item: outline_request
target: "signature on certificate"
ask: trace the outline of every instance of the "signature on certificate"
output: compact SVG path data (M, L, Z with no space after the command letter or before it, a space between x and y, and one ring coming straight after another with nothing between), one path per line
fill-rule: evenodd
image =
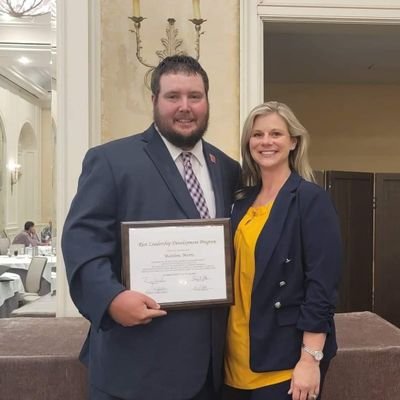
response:
M208 280L208 276L206 275L196 275L192 276L191 280L195 282L204 282Z
M162 277L154 276L152 277L146 277L144 278L144 282L150 285L158 285L165 282L165 279Z
M195 291L208 291L209 289L209 287L205 284L197 284L193 286L192 290Z

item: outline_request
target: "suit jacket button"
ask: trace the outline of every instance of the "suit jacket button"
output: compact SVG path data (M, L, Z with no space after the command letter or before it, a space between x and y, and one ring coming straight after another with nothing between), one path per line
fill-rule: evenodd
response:
M280 287L282 287L286 285L286 281L280 281L279 284Z
M277 309L281 308L281 304L279 301L274 304L275 309Z

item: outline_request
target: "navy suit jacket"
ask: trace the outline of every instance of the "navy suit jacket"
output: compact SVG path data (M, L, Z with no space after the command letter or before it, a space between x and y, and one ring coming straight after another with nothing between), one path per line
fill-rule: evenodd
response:
M318 186L303 179L293 172L280 191L274 202L270 215L257 240L255 251L255 275L252 292L250 320L250 366L253 371L269 371L293 368L300 357L303 331L327 333L327 337L324 349L324 357L328 360L335 355L337 348L333 318L339 280L342 252L338 218L328 193ZM255 187L250 189L245 197L235 203L232 215L233 232L235 232L240 221L257 196L261 187Z
M170 311L167 316L154 319L150 324L124 328L111 319L107 312L108 307L113 298L125 289L121 283L121 221L131 221L200 218L197 210L182 178L164 143L152 125L148 130L141 134L118 140L90 149L85 157L77 191L65 223L62 240L62 246L71 296L78 309L91 323L91 329L80 358L89 366L89 377L91 384L112 395L124 399L170 400L186 399L194 396L204 383L211 360L215 384L220 385L227 312L225 308L182 311ZM209 143L203 142L203 148L215 195L217 218L230 216L234 193L239 183L240 165Z

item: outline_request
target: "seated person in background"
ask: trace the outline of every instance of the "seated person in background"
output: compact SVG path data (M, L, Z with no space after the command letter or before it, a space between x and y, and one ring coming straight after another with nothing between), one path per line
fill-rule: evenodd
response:
M52 221L49 221L48 225L45 226L41 232L41 241L44 243L48 243L51 241L52 237Z
M31 246L35 246L42 245L37 234L35 229L34 222L30 221L27 221L24 226L24 230L17 235L15 237L12 243L13 244L23 244L28 247L31 245Z

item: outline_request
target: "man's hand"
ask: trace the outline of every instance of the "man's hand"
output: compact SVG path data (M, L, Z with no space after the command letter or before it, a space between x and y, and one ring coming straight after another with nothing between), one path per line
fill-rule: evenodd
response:
M134 291L126 290L117 295L110 304L108 310L111 317L118 323L126 327L149 323L153 318L165 316L167 314L165 310L160 310L159 304L149 297L141 293Z

